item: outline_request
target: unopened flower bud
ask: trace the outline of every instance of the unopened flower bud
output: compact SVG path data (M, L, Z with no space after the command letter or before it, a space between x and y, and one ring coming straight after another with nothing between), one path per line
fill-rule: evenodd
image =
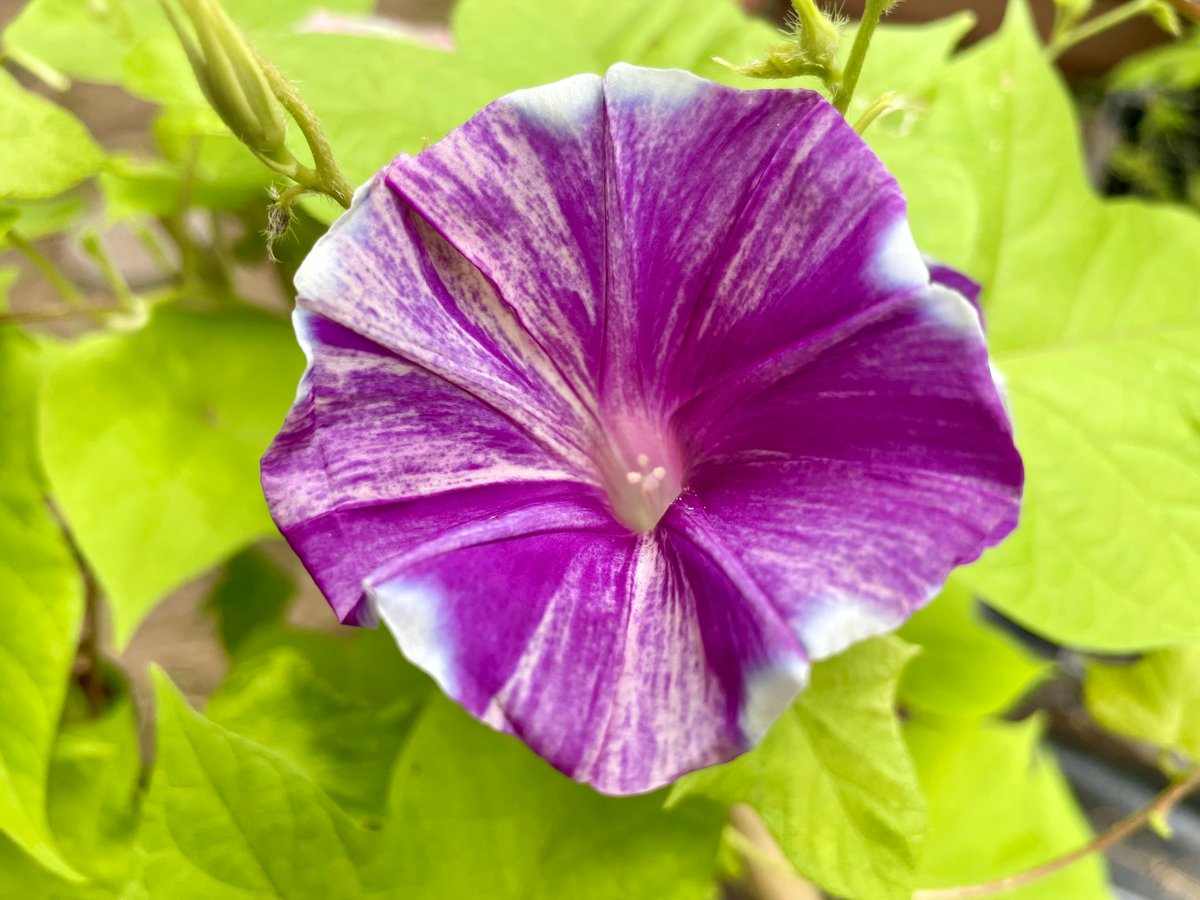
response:
M1182 27L1179 15L1173 6L1169 3L1162 0L1151 5L1148 10L1150 17L1164 30L1174 36L1180 36L1182 32Z
M796 25L794 35L805 56L810 63L830 68L834 66L841 35L839 27L817 6L815 0L791 0L796 17Z
M206 98L232 132L258 155L277 160L289 157L285 144L286 120L284 110L269 85L257 54L239 29L216 0L161 0L165 11L180 40ZM176 2L192 26L190 32L174 7Z
M841 77L835 59L841 36L839 27L817 7L815 0L792 0L794 13L790 18L790 28L783 41L769 47L766 56L738 66L717 57L716 61L741 74L754 78L779 79L806 76L817 76L833 87Z

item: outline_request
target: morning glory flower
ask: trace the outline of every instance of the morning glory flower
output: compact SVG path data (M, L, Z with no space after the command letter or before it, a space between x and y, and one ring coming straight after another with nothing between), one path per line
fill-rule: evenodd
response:
M685 73L617 65L602 78L587 74L501 98L436 145L377 173L314 249L297 275L296 331L310 361L293 408L263 462L263 485L275 519L344 623L385 622L405 654L477 718L522 740L562 772L612 794L645 791L753 746L804 685L812 662L896 626L934 595L952 570L1003 538L1016 524L1023 470L989 366L979 315L952 285L972 289L956 272L931 273L910 237L902 193L881 163L827 102L806 90L731 90Z

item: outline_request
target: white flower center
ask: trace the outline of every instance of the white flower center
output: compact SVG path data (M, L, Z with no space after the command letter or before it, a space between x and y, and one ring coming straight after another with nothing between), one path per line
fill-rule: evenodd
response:
M647 532L652 530L683 489L684 463L673 441L666 440L652 428L619 429L607 453L609 463L605 466L604 479L613 514L622 523L635 532Z

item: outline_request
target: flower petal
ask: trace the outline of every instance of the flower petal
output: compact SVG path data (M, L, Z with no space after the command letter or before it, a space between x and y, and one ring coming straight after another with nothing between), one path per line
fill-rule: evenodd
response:
M582 479L519 425L470 394L364 338L312 312L296 310L296 329L310 361L288 420L262 461L263 487L274 517L343 619L351 615L361 599L361 579L412 540L424 539L431 531L495 512L494 503L511 504L537 490L555 490L551 482ZM479 492L488 486L511 486L509 491ZM387 533L365 534L366 530L387 528Z
M353 205L318 242L297 273L298 306L316 312L466 390L517 423L579 468L584 467L595 423L536 341L531 338L485 277L394 194L378 174L357 192Z
M514 92L496 101L434 146L413 157L399 157L387 172L388 183L493 283L532 336L585 398L594 403L604 312L606 281L606 223L603 199L605 142L601 78L582 74L547 86Z
M975 312L962 296L935 284L810 360L804 368L749 396L733 392L725 409L716 409L713 398L691 410L693 418L682 428L694 445L704 448L689 481L716 529L756 575L813 658L822 658L868 636L892 629L937 591L953 567L971 561L1015 527L1023 472L996 389L988 373L983 335Z
M983 313L980 301L982 286L972 278L956 269L936 261L927 260L932 282L954 290L963 296L976 311L983 321Z
M433 675L445 691L486 723L515 734L562 771L605 792L623 794L650 790L696 768L728 760L754 742L802 686L807 669L804 653L735 560L724 560L696 527L686 539L670 527L653 534L632 534L615 524L597 497L584 495L532 506L439 537L375 572L367 581L374 606L408 657Z
M784 357L817 336L852 328L876 307L929 283L929 274L908 229L902 192L877 157L829 103L810 91L736 91L682 73L615 66L605 78L606 107L612 144L610 182L617 196L608 205L623 217L631 269L632 301L618 309L610 306L609 342L615 356L641 360L646 367L665 366L679 401L745 367ZM640 335L635 346L621 340L621 332ZM702 141L680 138L702 133Z

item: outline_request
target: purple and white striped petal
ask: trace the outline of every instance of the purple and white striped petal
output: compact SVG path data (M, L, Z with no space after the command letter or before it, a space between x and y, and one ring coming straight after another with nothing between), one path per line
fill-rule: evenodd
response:
M316 314L298 309L294 316L297 333L310 361L293 408L262 464L263 488L278 526L306 562L342 620L358 616L364 578L399 546L478 517L491 516L527 495L556 490L555 482L576 485L584 476L567 468L519 425L471 394L363 337Z
M714 525L757 576L813 658L824 658L863 638L891 630L936 593L954 567L971 561L1014 529L1023 471L1000 400L988 368L985 342L977 315L964 297L940 285L931 285L871 324L831 346L798 371L725 410L700 407L682 429L702 449L688 480Z
M606 219L603 199L606 145L601 78L581 74L544 88L519 91L498 100L438 144L414 157L399 157L387 170L387 184L465 256L494 285L533 340L544 349L591 409L595 407L606 303Z
M804 684L808 667L803 651L737 560L711 536L688 525L689 511L673 508L670 525L653 533L633 534L614 522L601 497L582 490L578 496L522 507L487 521L443 534L389 563L367 579L368 591L380 618L391 628L404 654L433 675L444 690L491 726L515 734L560 770L607 793L624 794L650 790L696 768L728 760L754 743Z
M481 399L581 469L587 464L588 447L595 441L594 422L576 393L565 383L555 363L514 314L508 302L498 294L490 281L393 192L379 173L357 192L352 206L317 243L297 273L298 305L346 327Z

